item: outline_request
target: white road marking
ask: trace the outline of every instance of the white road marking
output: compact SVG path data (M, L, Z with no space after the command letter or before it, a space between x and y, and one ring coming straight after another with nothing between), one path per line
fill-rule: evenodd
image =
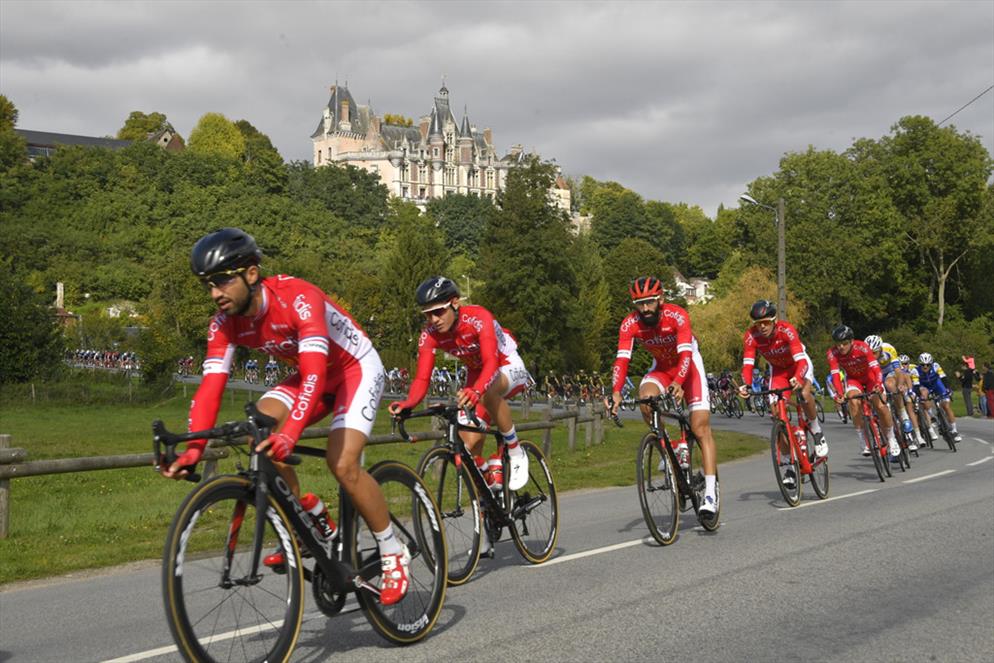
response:
M881 489L875 488L848 494L827 498L823 500L803 502L798 507L781 509L783 511L792 511L796 509L810 506L818 504L822 504L841 499L863 495L875 492Z
M924 476L913 479L906 480L901 483L910 484L926 480L953 473L956 471L952 469L947 470Z
M545 568L557 564L582 558L609 552L634 546L647 543L653 540L648 537L630 541L572 554L562 556L548 561L542 564L523 567L534 569Z
M990 446L991 443L985 440L975 437L974 437L970 439L972 439L983 444Z
M980 460L970 463L967 464L967 466L975 466L991 460L994 459L994 456L988 456Z

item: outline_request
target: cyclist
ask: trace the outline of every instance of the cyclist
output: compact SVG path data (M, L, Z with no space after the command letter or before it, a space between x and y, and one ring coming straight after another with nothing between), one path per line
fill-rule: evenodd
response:
M946 415L956 443L962 442L962 438L957 429L956 420L950 405L951 391L944 382L945 374L943 369L939 363L934 361L930 353L924 352L919 356L917 365L920 395L925 399L931 393L935 401L939 403ZM930 406L926 405L926 409L930 411Z
M770 300L757 300L750 309L751 326L745 333L743 339L743 360L742 373L743 383L747 382L754 367L757 351L773 369L770 380L770 390L790 387L799 391L808 426L814 438L816 455L824 458L828 452L828 446L817 415L816 405L812 390L814 379L813 365L795 327L785 320L778 320L776 306ZM794 488L797 479L792 469L787 469L782 478L784 485ZM748 388L744 383L739 390L740 397L747 398L749 394ZM789 457L789 449L782 448L783 457Z
M925 444L918 429L918 425L908 393L913 388L910 374L903 367L900 360L900 356L892 345L883 341L879 335L869 335L865 340L868 346L874 351L881 369L884 384L889 394L900 398L899 410L903 432L908 436L909 442L908 446L909 450L914 451Z
M871 402L883 424L882 429L886 434L891 456L898 457L901 451L896 439L893 427L893 420L884 399L882 378L879 365L873 352L864 341L854 340L853 330L845 325L839 325L832 332L834 345L828 349L826 354L830 369L836 404L842 404L846 394L863 392L872 393ZM863 447L862 452L863 456L870 456L870 450L863 431L863 417L862 408L857 405L856 401L849 401L849 413ZM844 388L840 375L841 370L845 370L846 384Z
M495 422L508 450L510 467L509 490L520 490L528 481L528 459L518 440L508 400L526 388L531 378L517 351L517 343L508 331L500 326L488 309L477 305L460 305L460 294L455 282L443 276L435 276L427 279L417 287L416 301L427 321L419 340L417 371L405 400L391 403L388 410L395 415L420 403L427 393L436 351L441 349L467 365L467 385L457 392L457 402L461 408L475 408L476 417L486 424ZM483 434L463 431L461 437L482 470L482 448L485 438ZM490 458L490 475L495 490L500 487L495 470L500 456Z
M705 496L699 511L706 516L714 516L718 510L718 492L716 486L716 450L710 423L710 403L705 371L687 311L677 305L663 302L663 288L660 280L652 276L642 276L632 281L629 291L635 311L627 316L620 325L617 356L612 373L612 402L608 405L612 415L617 413L622 400L622 392L636 339L652 354L654 361L639 385L639 398L653 397L666 390L676 398L685 400L689 407L691 430L701 443L705 481ZM688 452L685 444L677 446L678 458L683 464ZM647 424L651 424L651 410L644 404L641 409Z
M190 407L189 430L208 428L214 425L237 345L261 351L296 365L297 370L258 401L259 411L279 421L275 431L255 449L270 456L295 495L301 488L294 469L281 463L289 456L305 427L332 413L326 459L329 468L375 534L381 558L381 604L397 604L407 591L410 553L394 534L385 500L378 484L358 463L375 419L384 379L382 362L364 330L341 308L315 285L284 274L262 278L259 266L262 254L253 238L238 228L225 228L202 237L192 248L191 268L220 310L210 323L202 380ZM162 472L164 476L180 480L199 462L206 440L190 441L181 457ZM265 565L279 569L286 561L281 550L265 558Z

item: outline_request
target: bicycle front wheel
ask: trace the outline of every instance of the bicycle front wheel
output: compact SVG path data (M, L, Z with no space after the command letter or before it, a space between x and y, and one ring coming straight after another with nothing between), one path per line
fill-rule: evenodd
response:
M536 565L545 561L553 554L558 536L558 501L552 474L543 453L536 445L529 441L522 440L518 443L528 456L528 483L518 491L509 491L509 511L512 525L509 529L519 553L528 561Z
M800 465L790 441L786 429L782 423L778 423L772 428L770 440L771 456L778 486L781 493L788 505L792 507L797 506L801 500ZM793 475L793 484L786 483L788 469ZM787 452L780 451L782 447L786 447Z
M448 556L442 526L442 519L434 500L425 485L410 467L396 461L381 461L368 471L379 485L387 503L394 534L409 551L411 559L408 571L408 590L398 603L387 606L381 604L378 595L362 588L356 593L359 603L374 630L389 641L398 644L411 644L424 638L433 627L441 611L445 593ZM381 565L378 547L373 531L356 510L347 542L351 565L366 582L378 587L381 583Z
M713 516L701 517L698 506L703 503L706 492L706 481L704 475L703 454L699 439L692 435L688 434L688 447L690 464L688 482L696 497L694 505L698 520L702 527L708 531L714 531L719 528L721 511L720 486L717 469L715 475L715 495L718 500L718 509Z
M816 396L815 400L816 406L816 414L817 418L820 423L825 423L825 414L823 406L820 398Z
M639 447L636 466L637 474L637 487L640 505L647 526L654 539L662 545L668 545L675 540L679 523L679 513L676 480L671 462L668 455L661 447L658 438L649 432L643 439Z
M436 447L427 451L419 461L417 471L437 504L441 515L448 554L448 583L453 586L462 584L470 578L480 559L482 533L480 508L478 494L467 468L462 465L456 466L453 453L445 447Z
M302 622L304 574L296 538L279 505L269 495L266 515L257 513L251 480L240 476L221 476L196 487L181 504L168 532L164 552L162 581L167 620L180 654L186 661L287 661L296 643ZM278 574L260 564L254 577L251 568L255 528L260 517L266 519L263 546L281 545L286 556L285 573Z
M818 458L816 453L814 444L809 444L807 453L809 462L812 466L812 473L808 476L812 487L819 499L824 499L828 496L829 490L829 469L827 456L823 458Z

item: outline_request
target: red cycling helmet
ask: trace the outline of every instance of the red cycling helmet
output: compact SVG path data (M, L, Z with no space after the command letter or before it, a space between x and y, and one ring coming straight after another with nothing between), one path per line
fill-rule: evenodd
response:
M661 297L663 294L663 287L661 282L658 278L651 276L639 277L633 280L629 288L629 292L632 300L646 299L652 297Z

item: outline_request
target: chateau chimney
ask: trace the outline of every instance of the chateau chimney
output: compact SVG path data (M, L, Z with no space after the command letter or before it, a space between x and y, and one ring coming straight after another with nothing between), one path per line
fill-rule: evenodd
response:
M492 129L487 127L484 131L484 135L485 141L488 145L492 145Z

